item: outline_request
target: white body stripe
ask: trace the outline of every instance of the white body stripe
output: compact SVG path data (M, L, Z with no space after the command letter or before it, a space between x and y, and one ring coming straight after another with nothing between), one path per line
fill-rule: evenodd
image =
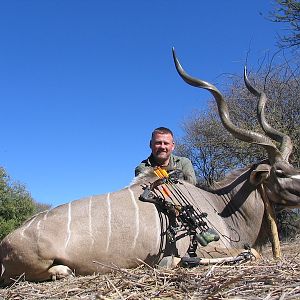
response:
M88 210L88 224L89 236L90 236L92 241L90 247L92 247L93 246L95 241L92 229L92 203L93 197L92 195L89 199Z
M71 203L72 203L71 201L68 205L68 215L67 230L67 239L65 244L65 248L67 248L69 242L71 237Z
M156 214L155 223L157 234L157 241L156 248L159 249L161 241L161 226L160 219L158 213Z
M37 223L37 243L39 243L40 236L41 232L41 226L40 228L41 218Z
M25 225L23 229L21 232L21 236L24 237L24 234L25 230L29 228L36 218L36 216L34 216L26 225L25 223L26 227Z
M134 249L136 245L136 243L139 233L139 208L136 201L133 191L128 186L128 190L130 194L132 202L135 209L135 222L136 232L135 234L133 243L132 248Z
M5 267L2 263L1 266L1 277L5 271Z
M108 212L107 212L108 228L107 241L106 252L108 252L110 243L111 235L111 208L110 197L110 193L108 193L107 196L106 200L107 202L107 206Z
M50 210L48 210L44 216L43 218L44 222L47 218L48 214Z

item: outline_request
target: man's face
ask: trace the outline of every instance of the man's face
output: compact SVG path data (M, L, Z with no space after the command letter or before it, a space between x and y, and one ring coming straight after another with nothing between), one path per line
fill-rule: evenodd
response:
M164 165L162 164L167 164L169 161L170 156L175 147L175 142L174 144L173 138L171 134L164 134L156 133L152 139L150 143L150 146L152 150L152 153L155 159L159 164Z

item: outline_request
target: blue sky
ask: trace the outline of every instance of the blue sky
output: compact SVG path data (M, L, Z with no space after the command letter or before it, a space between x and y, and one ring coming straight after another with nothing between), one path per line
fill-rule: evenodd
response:
M187 1L103 0L42 0L0 1L0 90L1 114L0 166L5 168L12 178L24 184L35 200L55 206L85 196L115 191L125 186L132 180L135 166L149 154L149 137L154 127L165 126L172 128L177 138L182 135L182 123L195 109L205 109L209 94L186 85L178 76L173 65L170 49L174 46L185 69L193 75L214 83L218 82L221 73L241 73L248 53L250 65L256 63L268 53L274 53L277 34L281 32L283 26L264 19L274 5L274 1L242 1L238 0L222 1L205 1L193 0Z

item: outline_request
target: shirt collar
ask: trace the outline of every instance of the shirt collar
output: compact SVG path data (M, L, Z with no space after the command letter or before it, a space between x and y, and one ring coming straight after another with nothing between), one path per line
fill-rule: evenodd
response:
M172 154L171 153L169 163L167 167L168 170L171 170L176 169L177 165L177 164L180 160L180 158L179 157ZM154 158L152 154L148 157L147 161L147 165L153 167L158 166L158 165Z

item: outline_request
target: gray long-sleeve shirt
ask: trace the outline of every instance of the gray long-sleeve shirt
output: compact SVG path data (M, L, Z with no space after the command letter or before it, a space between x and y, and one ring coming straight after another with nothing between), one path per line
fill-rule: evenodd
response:
M176 170L181 170L183 174L183 179L189 182L195 186L197 182L194 169L192 164L190 160L186 157L182 157L171 154L169 163L166 169L167 171ZM152 167L159 166L152 155L150 155L147 159L143 160L135 169L135 176L139 175L139 174L144 172L144 170L150 167Z

